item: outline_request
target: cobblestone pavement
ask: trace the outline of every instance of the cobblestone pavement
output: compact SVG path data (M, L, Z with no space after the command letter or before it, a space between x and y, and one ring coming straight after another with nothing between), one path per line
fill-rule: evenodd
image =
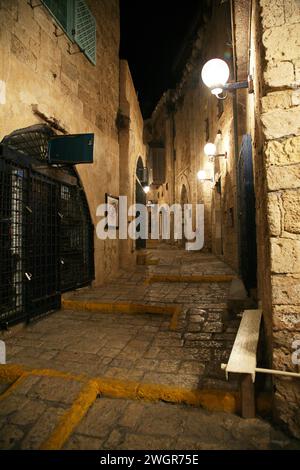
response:
M202 409L185 406L162 403L153 403L120 399L98 398L65 441L61 441L64 449L95 450L174 449L190 450L215 449L300 449L300 443L288 438L280 431L275 429L268 423L260 419L244 420L234 415L223 413L210 413ZM0 401L0 449L29 449L52 448L53 436L57 435L56 429L82 388L82 384L77 381L54 377L29 376L4 399Z
M61 311L51 315L21 331L18 335L6 340L8 362L21 364L34 368L49 368L94 376L102 376L179 386L193 389L198 388L211 388L232 389L237 385L234 380L229 383L225 381L225 374L220 368L220 364L228 359L234 340L239 321L226 319L226 301L230 283L212 283L162 282L146 285L144 281L148 275L164 267L186 270L192 258L199 272L231 274L229 267L209 254L192 254L181 250L150 250L159 256L160 262L158 266L138 267L136 271L129 273L121 273L118 279L99 288L86 288L68 294L65 298L87 302L96 301L109 303L128 302L163 306L167 304L182 305L182 312L175 331L170 331L170 316L164 315L142 313L133 315L78 311Z
M140 266L132 273L121 273L116 280L96 289L86 288L67 295L67 299L91 302L142 304L142 313L128 314L65 310L57 312L27 327L14 336L5 338L8 364L21 364L30 369L47 369L76 374L89 380L94 377L174 387L191 391L206 389L237 390L235 379L227 383L219 365L228 359L240 320L227 319L226 302L230 283L220 282L192 283L184 282L158 282L148 285L144 282L151 274L234 274L229 267L209 254L188 253L182 250L158 249L150 252L161 261L155 266ZM199 409L176 405L105 398L97 399L65 445L66 448L105 448L109 449L158 448L253 448L286 447L294 444L263 421L244 421L235 416L222 413L209 413ZM40 448L55 430L82 389L83 383L75 378L66 381L63 377L41 376L39 371L25 378L12 391L5 386L0 389L0 448ZM147 313L147 305L162 306L171 304L182 306L175 330L170 330L170 315Z
M210 413L204 410L178 405L173 405L161 403L131 402L127 400L99 399L90 409L71 437L65 445L65 449L91 448L96 449L145 449L149 450L162 449L205 450L238 449L270 449L291 448L300 449L300 443L289 439L279 431L272 428L270 424L262 420L244 420L234 415L223 413Z

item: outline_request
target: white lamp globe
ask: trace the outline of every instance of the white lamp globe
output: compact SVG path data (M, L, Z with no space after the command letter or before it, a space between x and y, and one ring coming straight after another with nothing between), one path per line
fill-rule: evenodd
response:
M150 189L150 187L148 186L144 186L143 189L146 194L149 193Z
M204 152L206 156L212 156L216 155L216 145L212 143L207 143L204 148Z
M199 181L205 181L206 179L206 172L204 170L200 170L199 172L198 170L197 177Z
M224 86L227 82L231 73L227 64L224 60L216 59L210 60L203 66L201 75L204 83L207 87L211 89L212 94L218 95L218 94L222 93Z

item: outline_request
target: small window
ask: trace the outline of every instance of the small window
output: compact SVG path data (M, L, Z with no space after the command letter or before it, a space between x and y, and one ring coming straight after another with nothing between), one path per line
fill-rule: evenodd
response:
M96 23L95 19L84 0L42 0L42 2L71 40L76 43L89 60L95 65L96 63Z

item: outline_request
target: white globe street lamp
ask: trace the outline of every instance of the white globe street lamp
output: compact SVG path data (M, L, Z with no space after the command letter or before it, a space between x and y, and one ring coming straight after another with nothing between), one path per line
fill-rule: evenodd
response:
M229 67L225 61L220 59L212 59L207 62L204 66L201 73L202 79L205 85L211 90L212 94L216 95L216 96L221 94L223 90L225 85L229 79L230 73Z

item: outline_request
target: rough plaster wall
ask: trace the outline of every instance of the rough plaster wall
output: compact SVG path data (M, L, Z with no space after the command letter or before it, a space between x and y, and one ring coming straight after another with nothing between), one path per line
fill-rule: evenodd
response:
M299 367L292 364L292 342L300 338L300 163L300 4L299 0L279 0L275 2L267 0L260 0L263 33L262 38L265 51L264 77L265 83L265 91L262 101L262 122L265 141L264 160L266 170L267 202L267 217L269 226L270 262L272 293L273 334L273 367L279 369L286 369L299 372ZM291 432L300 438L300 386L299 381L288 379L275 379L275 405L278 418L287 425Z
M146 167L146 148L143 142L143 120L131 75L127 62L122 60L120 63L120 111L122 115L129 118L124 128L120 129L119 137L120 147L120 195L128 197L128 207L135 203L135 185L136 169L138 158L141 156ZM135 255L134 257L135 243L132 239L120 240L120 266L128 268L133 267L135 263Z
M1 28L0 33L0 79L6 83L6 102L0 106L0 138L16 129L28 126L42 121L33 114L31 105L36 105L47 117L55 117L69 133L95 132L95 153L93 166L80 164L77 168L85 189L93 221L96 225L96 206L104 201L105 192L119 194L119 176L118 172L119 156L118 135L115 123L119 102L119 7L118 0L89 0L88 4L96 17L97 25L97 66L92 65L82 53L70 55L68 51L69 41L66 34L56 38L53 18L43 6L32 9L26 0L1 0L0 5ZM101 241L95 238L96 285L114 275L118 268L118 241ZM71 48L76 52L76 45Z

